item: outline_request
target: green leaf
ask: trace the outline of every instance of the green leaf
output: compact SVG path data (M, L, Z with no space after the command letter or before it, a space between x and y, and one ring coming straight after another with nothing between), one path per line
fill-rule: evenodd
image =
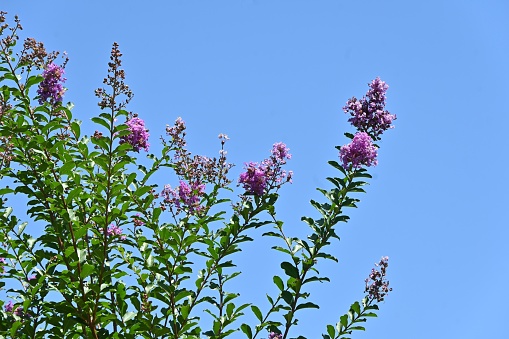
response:
M274 276L273 279L273 281L279 289L281 291L285 290L284 289L284 284L282 280L279 276Z
M314 227L315 223L314 219L309 217L303 217L305 216L301 217L301 221L303 221L307 224L312 227Z
M282 297L285 302L289 305L291 305L293 301L293 295L288 291L282 291L281 294Z
M285 272L285 274L289 276L294 278L299 279L299 272L297 268L290 263L288 262L282 262L280 266Z
M334 326L330 325L327 325L327 332L330 337L333 338L335 337L335 332L336 334Z
M27 80L25 86L26 89L28 90L32 85L40 83L44 78L40 75L36 75L34 76L30 76Z
M146 261L147 265L147 267L149 267L153 266L154 260L153 256L151 255L150 254Z
M314 308L319 309L319 306L311 302L305 302L307 303L299 304L296 309L297 310L307 308Z
M261 312L259 308L257 306L253 305L252 304L251 309L260 322L264 321L263 320L263 317Z
M360 306L359 302L354 302L351 306L351 308L355 313L360 314Z
M60 170L60 174L63 175L69 175L75 167L76 165L77 164L73 161L68 161L70 162L66 162L63 166L61 166Z
M3 216L5 217L3 218L8 218L12 212L13 210L13 208L11 207L10 207L6 208L6 209Z
M87 250L85 249L80 249L78 252L78 259L80 263L84 262L86 258Z
M24 230L28 224L28 222L24 222L22 223L18 226L18 230L17 234L20 235L21 235Z
M31 249L33 248L35 243L37 240L38 239L32 237L27 240L28 248Z
M344 327L346 328L348 325L348 315L344 314L346 315L341 316L340 319L340 324Z
M353 326L348 329L350 330L360 330L365 331L365 328L361 326Z
M354 138L354 134L346 132L344 134L347 138L352 139Z
M75 135L77 139L79 139L81 130L80 131L80 127L81 121L73 121L71 124L71 129Z
M346 170L344 169L342 165L341 165L336 161L328 161L329 164L340 171L346 176L347 174Z
M84 264L81 269L80 277L83 279L84 279L90 275L94 270L94 265L88 264Z
M125 313L125 314L122 319L124 323L132 319L136 316L136 313L134 312L129 312Z
M15 192L13 191L15 190L8 188L1 188L0 191L0 196L3 195L7 194Z
M98 117L95 117L91 118L92 121L103 126L108 130L110 129L110 124L105 120L101 118Z
M244 332L249 339L252 339L253 335L252 337L252 331L250 326L246 324L242 324L240 327L242 331L243 332Z
M151 186L144 186L139 188L133 193L137 196L140 197L149 192L153 189L152 188Z

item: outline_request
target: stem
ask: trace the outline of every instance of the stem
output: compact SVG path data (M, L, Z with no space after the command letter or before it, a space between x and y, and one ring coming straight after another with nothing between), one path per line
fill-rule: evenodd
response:
M341 207L336 213L334 210L334 205L331 207L327 216L324 221L327 228L325 233L321 239L315 245L315 250L305 262L308 264L302 266L302 270L299 275L299 283L295 291L295 297L290 307L291 308L289 312L290 317L286 320L285 330L283 334L283 339L287 338L290 329L293 324L294 315L297 310L298 302L302 295L301 293L302 286L309 271L317 262L317 256L322 248L326 246L332 234L328 231L335 225L329 225L329 221L341 213ZM339 206L341 206L346 197L348 192L347 188L352 181L353 180L351 176L347 175L347 183L345 187L341 192L341 196L339 200ZM280 231L285 241L289 246L288 241L281 228ZM292 258L297 265L298 260L292 254Z
M103 250L102 261L100 264L99 276L97 285L101 286L103 282L105 271L105 263L108 258L108 235L107 231L109 222L109 208L111 196L112 173L111 173L113 165L113 150L114 128L115 112L116 112L114 103L117 96L118 95L116 86L113 86L112 100L110 122L110 132L109 145L108 160L106 192L105 207L105 221L103 229ZM93 328L93 332L95 332L95 322L97 318L97 313L101 294L97 293L94 307L92 315L92 322L94 323L89 325ZM116 315L115 301L114 300L113 292L111 292L112 300L112 305L110 308L114 315ZM117 327L116 322L113 322L114 331L117 332ZM117 70L115 68L115 78L118 78ZM99 339L96 335L94 338Z

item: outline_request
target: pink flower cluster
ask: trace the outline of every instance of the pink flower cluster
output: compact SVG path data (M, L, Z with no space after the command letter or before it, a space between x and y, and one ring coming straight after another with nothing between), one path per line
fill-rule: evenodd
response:
M145 124L143 120L135 116L127 121L126 123L128 127L130 134L121 137L120 143L129 143L133 147L134 151L139 152L140 149L145 149L147 152L150 146L148 142L149 135L148 131L145 127Z
M205 185L197 181L192 182L189 184L182 180L180 180L179 185L176 189L172 189L170 185L165 185L165 186L162 192L163 200L164 204L171 206L175 206L177 209L176 213L179 213L185 209L191 214L199 213L204 207L200 206L200 202L205 192Z
M282 334L274 333L276 332L270 332L268 338L269 339L282 339Z
M355 169L359 168L363 165L368 166L377 166L377 148L373 145L371 137L367 133L363 132L357 132L354 137L351 143L346 145L342 146L340 150L340 158L343 163L343 167L347 168L350 166Z
M63 97L65 91L62 84L67 80L63 77L64 69L53 63L49 63L46 67L42 75L44 79L39 83L39 87L37 92L39 96L39 103L41 105L49 99L51 104L54 104L62 101Z
M267 184L267 179L264 166L254 162L249 162L251 163L246 163L244 169L246 169L246 172L241 173L239 179L239 183L243 184L244 189L248 192L259 196L263 195Z
M106 234L110 237L119 237L120 240L125 240L126 238L126 236L122 234L123 232L121 228L117 225L111 224L107 229Z
M284 143L279 142L274 144L271 152L271 156L260 164L253 162L246 163L244 168L246 172L241 173L239 179L239 184L242 184L246 192L260 196L267 190L267 191L275 187L278 188L285 182L291 182L293 174L292 171L287 172L281 168L286 164L286 160L292 159L289 150Z
M360 131L368 133L374 140L379 140L382 133L388 129L393 128L392 121L396 119L396 116L385 110L386 92L389 86L378 77L369 84L370 88L364 97L359 100L354 97L348 100L346 106L343 107L344 112L348 113L352 116L348 121Z
M346 105L343 109L345 113L350 113L351 117L348 121L359 130L353 138L351 143L341 147L339 156L343 163L343 168L357 169L363 166L377 166L377 147L372 142L380 140L380 136L385 130L395 127L391 125L396 116L389 113L385 108L386 92L389 86L378 77L369 84L369 89L365 96L359 100L354 97L348 100Z

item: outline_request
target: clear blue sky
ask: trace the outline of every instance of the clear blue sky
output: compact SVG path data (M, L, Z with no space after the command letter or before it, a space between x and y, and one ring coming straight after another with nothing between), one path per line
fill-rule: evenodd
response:
M507 302L508 260L508 139L509 113L506 105L509 89L509 2L501 0L413 1L263 1L259 0L201 1L2 1L2 9L21 17L25 35L44 41L49 49L66 50L71 60L66 71L67 99L75 103L74 114L85 121L99 112L93 92L105 77L111 43L120 43L128 83L136 94L130 108L146 120L154 146L165 125L181 115L187 124L191 150L200 154L217 155L218 133L229 134L228 156L238 165L231 174L239 175L243 162L263 160L274 142L286 141L293 155L288 167L295 172L294 184L284 188L277 208L288 229L305 235L305 225L299 221L302 215L317 216L308 201L319 196L314 187L329 187L324 177L335 174L326 161L338 158L334 146L344 144L343 132L351 130L341 108L350 96L360 97L367 91L367 83L378 75L389 84L387 109L398 116L395 129L385 133L374 177L357 210L351 212L352 221L337 230L342 239L331 251L340 258L340 263L321 265L321 272L332 277L332 283L314 285L312 297L323 308L300 313L299 333L310 339L320 338L327 323L335 323L353 301L362 298L364 279L382 255L390 256L389 276L394 291L381 306L378 319L369 319L366 333L356 333L354 338L420 339L425 338L508 338ZM242 294L265 305L264 296L279 268L266 240L250 245L238 258L243 272Z

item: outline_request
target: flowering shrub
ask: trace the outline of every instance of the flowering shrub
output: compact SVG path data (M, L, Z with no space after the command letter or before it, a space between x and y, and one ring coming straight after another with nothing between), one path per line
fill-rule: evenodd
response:
M365 168L376 164L378 146L374 144L395 118L385 108L387 84L377 78L371 83L367 95L360 100L350 98L345 109L352 114L351 122L358 129L355 135L346 133L352 142L338 148L340 163L334 160L329 162L339 173L337 177L326 178L334 185L331 189L319 189L326 202L310 201L320 214L319 218L301 217L309 227L309 237L302 239L286 235L283 222L277 219L275 209L281 187L292 182L293 173L283 168L291 157L289 148L282 142L275 143L267 160L245 163L245 170L235 182L228 177L232 165L227 160L226 135L219 134L220 146L218 158L194 155L187 149L185 122L179 117L172 126L167 126L160 155L147 154L148 166L137 158L140 150L149 151L149 135L142 117L125 110L133 95L126 83L119 46L113 44L104 88L96 89L100 113L91 119L98 127L91 137L82 134L80 121L72 117L71 104L64 104L64 71L67 59L58 65L59 52L47 53L43 44L30 38L16 51L18 32L22 29L17 17L13 27L8 26L4 12L0 12L0 180L0 305L0 338L221 338L240 334L248 338L299 339L297 323L301 309L319 307L311 301L308 283L330 281L318 273L317 264L323 260L338 260L327 251L339 223L349 221L344 209L357 206L359 200L351 195L362 193L366 178L371 178ZM267 294L268 305L236 304L238 293L229 290L231 280L240 277L233 260L244 242L257 240L250 237L256 227L265 229L263 236L275 237L279 244L273 248L288 258L280 263L281 273L272 278L278 293ZM364 329L360 324L373 315L390 290L386 277L388 260L385 256L366 280L364 299L353 303L337 324L326 326L322 339L344 338L356 330ZM166 169L175 173L175 181L160 186L152 181L155 173ZM235 202L224 197L224 190L232 191L232 182L240 186L241 193ZM19 195L27 199L27 210L18 212L11 204ZM210 325L200 320L209 316ZM40 235L34 235L34 229L43 230ZM21 221L25 212L30 220Z

